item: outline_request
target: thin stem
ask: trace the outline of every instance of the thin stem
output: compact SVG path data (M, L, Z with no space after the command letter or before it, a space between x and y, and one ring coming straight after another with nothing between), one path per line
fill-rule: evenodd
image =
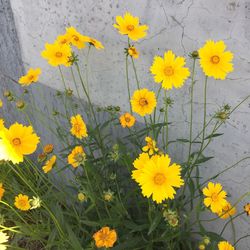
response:
M166 152L168 148L168 131L169 133L168 128L168 106L169 106L167 102L167 96L166 91L164 91L165 103L166 101L165 108L165 113L164 120L166 132L166 136L164 137L166 137L165 146Z
M131 115L132 113L133 115L131 103L130 101L131 99L130 88L129 82L128 69L128 55L126 55L126 78L127 86L128 96L130 108Z
M196 59L193 59L192 75L191 82L191 92L190 109L190 127L189 144L188 161L189 162L192 146L192 133L193 117L193 98L194 86L195 80L194 82L195 69L195 65Z
M137 72L134 61L133 57L131 57L132 63L133 68L135 75L137 86L138 89L140 89L140 86L138 77Z

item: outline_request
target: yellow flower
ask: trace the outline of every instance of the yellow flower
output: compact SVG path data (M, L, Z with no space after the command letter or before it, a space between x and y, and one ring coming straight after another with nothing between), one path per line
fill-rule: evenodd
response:
M244 207L244 211L246 212L249 217L250 215L250 203L247 203Z
M5 190L2 183L0 183L0 200L1 200L4 194Z
M108 248L113 247L114 244L117 240L117 234L115 230L110 230L110 228L108 227L103 227L93 235L94 241L95 239L95 244L97 248L101 248L103 247Z
M53 144L48 144L44 146L43 149L43 153L45 154L49 154L53 152L54 148Z
M135 91L132 98L130 102L131 102L133 112L135 112L142 116L144 116L147 114L151 114L156 106L157 102L156 103L156 98L154 92L150 91L147 89L140 89Z
M72 54L71 52L71 48L69 44L61 44L57 43L51 44L46 43L45 46L45 50L41 52L41 56L46 59L51 66L55 67L61 65L63 65L67 67L72 65L71 64L70 61L69 61Z
M223 219L226 219L232 216L236 213L236 209L237 208L233 207L232 206L228 201L227 203L224 207L223 205L222 211L218 213L218 216Z
M6 233L2 232L0 232L0 250L4 250L7 249L7 245L6 245L2 243L7 243L9 238L9 237Z
M145 164L137 180L142 190L142 194L149 198L152 194L152 199L158 203L162 203L165 199L173 199L176 192L174 188L179 188L185 183L181 177L181 167L175 163L170 165L171 160L168 155L162 155L155 158L157 159L149 159Z
M46 173L47 173L51 171L55 163L57 158L56 155L53 155L45 164L42 168L45 174Z
M229 51L225 51L226 47L225 43L222 41L215 42L211 40L208 40L205 45L201 48L199 50L200 64L206 76L213 77L216 79L221 79L221 80L225 79L228 73L233 71L233 63L232 65L233 54Z
M28 86L32 83L33 83L37 82L41 73L41 69L39 68L34 68L36 69L30 68L27 73L27 74L21 77L20 77L18 82L23 86Z
M29 201L29 197L27 195L19 194L19 195L15 197L15 201L14 205L19 209L23 211L26 211L30 209L31 207Z
M104 47L101 42L93 38L86 36L84 36L86 42L87 42L91 45L95 47L97 49L104 49Z
M137 17L132 16L130 13L126 12L124 16L125 17L119 16L117 16L116 19L116 24L113 25L114 27L118 29L120 34L124 35L128 35L129 38L135 41L136 41L146 36L147 35L146 30L148 30L148 26L144 25L140 25L139 20L139 18Z
M24 126L21 124L15 123L8 128L10 129L4 128L0 131L0 160L12 161L14 164L17 163L22 162L23 160L24 155L29 155L33 153L37 148L40 139L34 132L32 127L30 126Z
M4 120L0 118L0 129L1 131L4 127Z
M83 146L76 146L71 152L68 156L68 163L72 165L75 169L76 168L82 163L85 161L86 155L82 147Z
M175 54L170 50L166 52L165 51L164 58L155 55L153 63L150 69L151 73L154 75L154 79L156 83L162 83L162 87L165 89L179 88L183 86L185 80L189 77L190 73L189 69L185 67L185 58L183 57L175 57Z
M229 242L225 241L222 241L218 243L218 250L234 250L235 249Z
M66 34L60 35L57 37L55 42L61 45L66 44L70 44L71 40L71 36L69 34L65 33Z
M119 119L120 121L120 123L123 128L127 127L128 128L132 127L135 123L136 120L134 116L129 113L124 113L126 114L121 115Z
M158 155L155 155L150 158L148 153L141 153L137 159L135 159L134 163L133 161L133 165L136 170L133 170L132 173L132 179L133 179L138 183L139 183L139 179L143 170L145 165L150 159L154 161L157 161Z
M81 49L85 47L86 37L84 36L80 33L73 27L72 26L67 28L66 29L66 33L70 38L70 43L79 49Z
M72 135L76 136L79 139L83 139L81 138L86 137L88 136L87 131L86 125L82 118L80 114L75 115L77 116L72 116L71 119L71 123L72 127L70 131Z
M142 149L142 151L147 152L148 152L149 155L153 155L156 151L157 153L159 149L156 147L156 143L152 138L148 137L146 137L145 140L147 144Z
M135 47L133 46L132 46L128 48L128 54L132 57L136 59L139 57L139 53Z
M3 103L1 99L0 100L0 108L4 107L3 106Z
M222 191L222 185L219 183L214 183L210 182L209 181L208 186L203 189L203 194L207 197L205 198L204 199L204 203L206 207L210 207L212 212L216 213L220 213L227 204L226 198L227 194L223 189Z

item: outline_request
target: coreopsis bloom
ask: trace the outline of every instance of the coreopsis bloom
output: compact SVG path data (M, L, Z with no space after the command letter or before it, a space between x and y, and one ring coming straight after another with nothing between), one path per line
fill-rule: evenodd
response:
M157 203L161 203L167 199L174 199L174 195L176 194L175 188L179 188L185 183L181 177L181 167L175 163L170 165L171 160L168 155L159 155L154 159L149 159L145 164L139 176L136 180L140 185L142 190L142 194L148 198L152 195L152 199Z
M80 202L82 202L87 201L87 197L84 193L80 192L81 193L78 193L77 197Z
M38 142L39 144L40 138L34 132L32 127L30 126L25 126L21 124L17 123L15 123L8 128L10 129L4 128L0 131L0 160L12 161L14 164L17 163L23 162L24 155L29 155L33 153L37 148Z
M222 241L218 243L218 250L235 250L235 249L229 242L225 241Z
M1 200L4 194L5 190L2 183L0 183L0 200Z
M48 160L47 160L45 164L42 168L45 174L46 173L47 173L51 171L55 163L57 158L56 155L54 155Z
M203 188L203 194L207 197L205 198L204 199L204 203L206 207L210 207L212 212L217 213L221 213L223 209L227 204L226 198L227 194L223 189L222 191L222 185L219 183L215 183L209 182L207 187Z
M68 156L68 163L74 167L75 168L77 168L80 164L84 163L85 159L86 159L86 155L84 151L82 146L76 146L71 152Z
M31 211L33 209L40 208L41 206L41 202L42 202L40 198L38 197L33 196L32 199L29 200L29 201L31 208L30 207Z
M149 155L153 155L155 153L159 151L159 150L156 146L156 142L150 137L147 137L145 138L146 144L147 145L142 148L142 151L147 152L148 152Z
M208 40L203 47L199 49L200 64L203 71L206 76L215 78L216 79L221 79L221 80L225 79L228 73L233 71L233 63L232 65L233 54L229 51L225 51L226 47L225 42L221 41L216 42L211 40Z
M41 53L41 55L44 59L48 60L48 62L51 66L56 67L62 65L66 66L67 67L71 66L70 58L72 54L70 45L68 44L61 44L57 43L51 44L46 43L45 46L45 51L44 49Z
M77 116L72 116L70 121L72 126L70 131L72 135L73 135L79 139L83 139L81 138L89 136L88 135L86 125L82 118L80 114L75 115Z
M135 123L136 120L134 116L127 112L127 113L124 114L120 116L119 121L120 119L120 123L123 128L127 128L125 127L129 128L132 127Z
M236 213L236 209L237 208L233 207L232 206L228 201L226 205L222 207L222 211L218 213L218 216L223 219L226 219L232 216Z
M141 153L138 158L134 160L133 165L136 170L133 170L132 173L132 179L133 179L137 182L139 181L140 175L141 174L143 169L145 165L150 159L149 155L146 153Z
M119 33L123 35L128 35L128 37L132 40L136 41L146 36L147 34L148 26L146 25L140 25L139 18L137 17L132 16L130 13L126 12L124 16L125 17L119 16L117 16L116 19L116 24L112 25L117 29L118 29Z
M95 239L95 244L97 248L103 248L101 247L109 248L113 247L114 244L117 240L117 234L115 230L112 230L108 227L103 227L93 235L94 241Z
M142 116L144 116L147 114L151 114L156 106L157 104L155 93L146 89L140 89L135 91L131 100L130 100L132 107L133 112L135 112Z
M15 197L15 201L14 204L16 207L17 208L20 210L25 211L29 210L31 207L29 201L29 197L27 195L19 194L19 195Z
M72 26L67 28L66 29L66 33L70 38L70 42L71 44L79 49L81 49L85 47L86 46L85 42L86 44L86 37L84 36L80 33L73 27Z
M41 73L41 69L39 68L34 68L36 69L30 68L27 73L27 74L21 77L20 77L18 82L23 86L28 86L33 83L37 82Z
M71 40L71 36L67 33L64 33L66 34L60 35L57 37L55 42L61 45L66 44L70 44Z
M190 72L188 68L183 66L185 66L185 58L183 57L176 57L174 53L170 50L166 52L165 52L163 58L159 56L155 56L154 59L153 63L150 69L151 73L154 75L154 79L156 83L162 83L162 87L165 89L172 89L173 87L178 88L182 87L186 79L190 76Z
M4 120L2 119L0 119L0 129L1 131L4 127Z
M84 36L86 42L87 42L91 45L95 47L95 48L99 50L100 49L104 49L104 48L103 44L99 41L93 38L86 36Z
M130 46L127 50L129 55L134 58L137 59L139 57L139 53L135 47L134 46Z
M244 210L249 217L250 215L250 203L248 203L244 206Z
M52 144L46 144L43 148L43 152L44 154L48 154L52 153L54 149L54 145Z
M106 191L103 192L103 197L105 201L111 202L113 200L114 196L114 192L113 192L110 190Z
M4 250L7 249L7 245L6 245L3 243L7 243L9 238L9 237L6 233L2 232L0 232L0 250Z

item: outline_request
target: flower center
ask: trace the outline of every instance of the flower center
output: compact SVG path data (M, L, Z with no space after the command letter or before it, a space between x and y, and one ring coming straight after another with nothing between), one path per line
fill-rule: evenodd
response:
M73 35L73 39L76 41L79 41L79 37L75 35Z
M135 27L133 26L135 25L128 25L127 28L128 31L133 31Z
M66 44L67 43L67 39L63 39L62 41L61 39L61 44Z
M139 101L140 106L144 106L148 105L148 100L147 102L146 98L141 98Z
M79 163L83 162L84 158L84 157L81 153L78 153L74 156L74 160L78 163Z
M168 66L164 68L164 74L167 76L172 76L174 73L174 69L170 66Z
M214 56L212 56L210 60L213 64L218 64L220 61L220 57L216 55Z
M161 173L157 173L154 177L154 183L157 185L162 185L166 180L166 179L165 175Z
M35 78L33 77L35 76L31 75L27 78L31 81Z
M18 203L19 203L20 207L22 207L26 206L26 200L22 199L20 199Z
M217 193L213 193L211 196L212 201L216 202L217 200L218 202L218 194Z
M62 53L61 52L57 52L56 51L55 56L59 58L60 57L62 57Z
M125 117L125 121L128 122L130 122L130 118L129 117Z
M135 55L136 53L136 52L135 48L131 47L132 48L129 48L131 54Z
M109 236L109 235L105 233L101 233L99 237L100 237L100 240L104 241L108 240Z
M21 140L18 138L14 138L12 141L13 145L18 146L21 144Z
M75 129L77 133L79 133L81 129L81 126L79 124L75 124L74 126L74 130Z

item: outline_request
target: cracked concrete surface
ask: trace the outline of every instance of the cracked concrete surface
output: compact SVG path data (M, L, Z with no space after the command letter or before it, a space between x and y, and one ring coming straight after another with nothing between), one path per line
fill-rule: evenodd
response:
M210 115L222 105L228 103L233 106L240 102L246 95L250 94L250 1L230 0L138 0L117 1L111 0L88 0L82 1L78 0L44 0L40 1L24 0L10 0L12 8L21 49L21 55L25 68L34 67L41 67L43 71L41 82L46 86L58 89L63 87L59 77L58 70L47 65L46 61L41 58L40 53L43 49L45 42L53 42L57 35L64 32L64 28L70 25L74 26L82 33L99 39L105 45L105 50L101 51L92 50L90 62L90 80L91 84L90 89L95 104L104 105L116 104L121 106L123 110L128 110L128 102L126 95L125 64L123 50L126 45L126 38L119 35L112 25L115 21L115 15L122 15L126 10L140 17L141 23L149 25L148 36L136 44L141 54L136 63L140 80L142 86L154 90L158 88L149 72L149 68L155 55L162 55L165 50L171 49L178 55L183 55L187 57L187 63L190 68L192 63L188 58L188 53L199 48L208 39L218 40L223 39L234 54L234 72L229 75L227 80L221 81L209 80L208 95L208 114ZM243 158L250 155L250 105L248 100L233 114L231 118L220 130L225 134L210 145L205 155L216 155L214 159L201 170L208 176ZM175 105L171 111L170 120L175 122L170 129L170 134L172 138L187 136L189 118L187 109L190 81L187 81L185 86L179 90L172 90L168 94L175 99ZM230 199L234 204L244 192L250 191L250 166L249 161L244 161L240 165L221 176L220 180L231 195ZM195 113L195 128L200 128L202 116L202 98L204 79L198 67L197 81L195 88L195 102L197 106ZM237 237L249 233L250 227L249 218L242 216L235 223ZM170 154L172 158L181 162L186 156L185 146L177 146L170 149ZM239 243L238 250L250 249L250 240L247 238ZM74 89L70 75L66 68L65 72L67 85ZM217 222L216 226L207 225L213 230L221 228L223 223ZM236 205L240 212L248 198ZM136 88L134 77L131 73L132 90ZM227 232L226 237L231 240L231 233Z

